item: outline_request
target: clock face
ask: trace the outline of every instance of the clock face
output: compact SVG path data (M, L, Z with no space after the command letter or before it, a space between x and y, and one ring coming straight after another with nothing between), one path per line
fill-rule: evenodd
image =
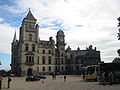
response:
M60 41L63 42L63 37L60 37Z

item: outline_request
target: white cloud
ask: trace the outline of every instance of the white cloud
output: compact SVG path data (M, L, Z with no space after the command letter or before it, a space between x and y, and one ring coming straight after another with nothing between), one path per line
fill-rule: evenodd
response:
M14 32L15 28L10 26L9 24L0 24L0 43L1 41L0 46L0 52L9 54L11 52L10 49L11 51L11 46L12 40L14 36Z
M0 22L3 22L5 20L2 18L0 18Z
M55 40L56 32L58 31L54 30L51 30L51 28L56 28L52 22L55 21L57 21L61 23L61 27L67 31L64 31L66 36L65 35L66 43L68 43L71 47L71 48L75 49L79 46L80 48L85 49L85 47L91 44L96 47L101 51L102 60L103 59L107 61L111 60L115 57L117 57L116 49L120 48L119 47L119 42L117 39L117 18L119 17L120 11L119 9L120 7L118 3L120 3L120 1L118 0L71 0L16 0L17 6L17 7L21 10L15 9L16 5L15 7L10 7L11 12L15 13L19 13L21 12L25 14L27 14L23 12L27 11L28 8L31 8L33 14L38 21L39 25L50 25L53 27L41 28L40 29L40 37L43 41L43 39L48 40L48 39L51 35ZM0 24L1 25L2 25L0 32L1 34L3 32L2 38L6 38L6 40L10 42L7 42L2 40L6 46L4 47L9 47L10 43L14 33L14 28L8 25L6 25ZM5 30L7 30L13 31L7 36L3 36L7 34L8 33L3 31ZM10 50L7 48L5 49L0 49L1 51L8 52L7 49ZM77 27L80 26L82 27ZM3 46L5 45L0 45ZM112 55L114 56L109 56Z

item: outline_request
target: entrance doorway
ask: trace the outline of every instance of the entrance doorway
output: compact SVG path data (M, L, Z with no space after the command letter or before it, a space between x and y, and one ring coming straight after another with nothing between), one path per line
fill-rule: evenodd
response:
M27 76L32 76L32 69L30 67L27 71Z

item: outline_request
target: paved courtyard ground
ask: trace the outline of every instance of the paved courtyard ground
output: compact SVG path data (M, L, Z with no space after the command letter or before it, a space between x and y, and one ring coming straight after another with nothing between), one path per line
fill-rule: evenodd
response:
M112 86L108 85L104 86L98 84L100 83L96 82L87 82L83 80L82 79L80 76L71 76L73 75L67 76L67 82L65 82L63 81L63 77L62 75L58 75L56 80L52 80L52 77L51 76L47 76L47 79L43 81L45 82L43 83L42 84L42 80L35 82L27 82L25 81L25 77L12 77L11 88L9 90L120 90L120 84L116 84ZM4 78L2 88L1 90L8 90L7 88L7 78Z

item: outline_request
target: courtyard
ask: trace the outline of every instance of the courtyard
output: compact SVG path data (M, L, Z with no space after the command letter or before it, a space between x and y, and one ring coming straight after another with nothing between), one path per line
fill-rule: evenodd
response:
M93 82L88 81L90 82L82 80L82 77L74 75L67 75L67 80L68 81L64 82L63 77L63 75L58 75L56 79L57 80L52 80L52 77L50 76L45 76L48 78L46 79L35 82L27 82L25 81L25 77L10 77L12 78L11 87L9 90L119 90L120 88L120 84L115 84L111 86L110 85L102 86L104 85L100 85L98 84L100 83L96 82L91 81ZM4 77L2 88L1 90L8 90L7 87L7 77Z

